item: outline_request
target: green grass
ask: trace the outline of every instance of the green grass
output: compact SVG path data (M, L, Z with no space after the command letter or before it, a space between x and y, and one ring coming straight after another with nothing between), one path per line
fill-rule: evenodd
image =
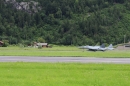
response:
M90 51L79 49L76 47L67 47L63 46L61 47L45 48L41 49L33 48L27 48L11 47L0 47L0 56L73 56L77 57L75 56L88 57L128 57L129 59L130 55L130 50L116 50L101 52L103 51L98 51L96 52Z
M129 86L130 84L129 79L130 81L130 65L128 64L91 64L73 63L34 63L16 62L14 63L0 63L0 86Z

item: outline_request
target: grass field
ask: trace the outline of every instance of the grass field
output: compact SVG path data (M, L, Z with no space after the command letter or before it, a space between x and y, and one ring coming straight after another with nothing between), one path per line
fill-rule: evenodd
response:
M129 59L130 55L130 50L116 50L101 52L103 51L92 52L94 51L89 51L81 49L79 49L76 47L71 47L61 46L61 47L45 48L40 49L36 48L29 48L25 47L27 48L13 47L0 47L0 56L73 56L78 57L76 56L87 57L128 57Z
M20 62L16 62L14 63L0 63L0 86L129 86L130 84L129 79L130 81L130 65L128 64L90 64L72 63L67 64L63 63L30 63Z
M92 64L72 63L36 63L16 62L12 63L10 62L0 62L0 86L129 86L130 84L129 79L130 81L130 64ZM94 52L83 50L76 47L68 47L62 46L60 47L47 48L39 49L35 48L31 48L9 47L0 47L0 56L72 56L91 57L130 57L130 54L128 50L124 50L120 51L119 50L109 51L101 52L103 51Z

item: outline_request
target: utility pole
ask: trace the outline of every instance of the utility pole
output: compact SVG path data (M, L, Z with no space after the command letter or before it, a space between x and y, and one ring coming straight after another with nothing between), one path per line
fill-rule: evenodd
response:
M125 47L125 39L126 35L124 35L124 49Z

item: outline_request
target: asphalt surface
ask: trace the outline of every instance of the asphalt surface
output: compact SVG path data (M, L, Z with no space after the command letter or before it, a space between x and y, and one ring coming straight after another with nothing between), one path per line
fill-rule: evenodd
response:
M130 58L102 58L88 57L35 57L21 56L0 56L0 62L41 62L54 63L58 62L58 63L62 62L67 63L75 63L73 62L78 63L110 63L125 64L130 64Z

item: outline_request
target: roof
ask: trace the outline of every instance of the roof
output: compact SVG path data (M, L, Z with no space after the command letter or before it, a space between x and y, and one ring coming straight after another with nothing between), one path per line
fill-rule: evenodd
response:
M3 44L5 42L1 41L0 42L1 43Z
M48 45L48 43L37 43L37 45Z

